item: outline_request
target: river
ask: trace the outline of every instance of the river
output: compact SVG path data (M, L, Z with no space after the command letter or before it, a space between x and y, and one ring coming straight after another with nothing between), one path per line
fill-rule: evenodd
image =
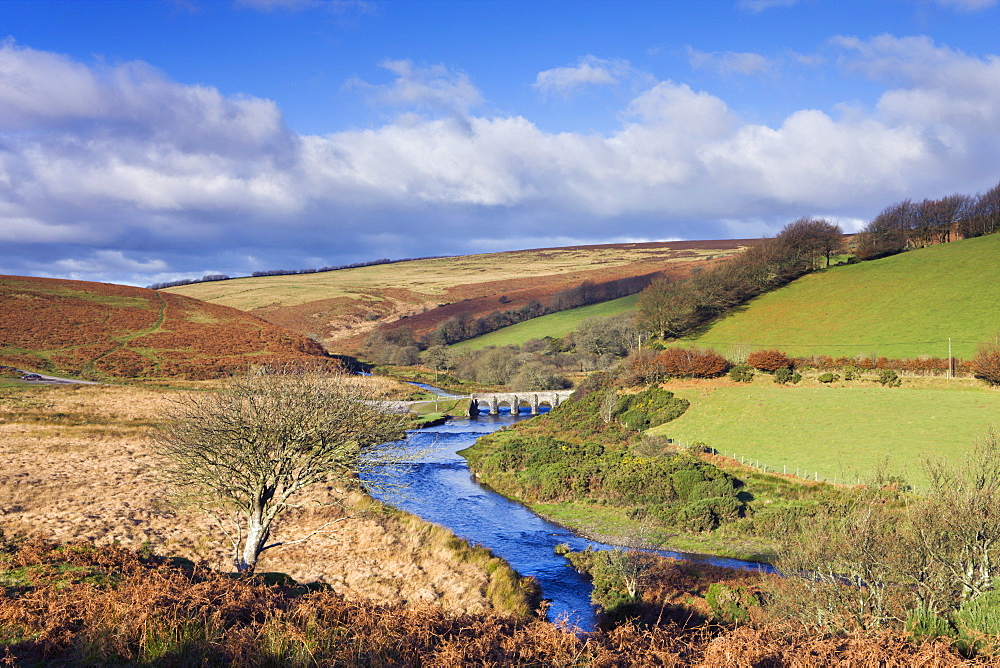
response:
M590 600L591 586L589 579L575 571L564 557L554 554L555 545L567 542L573 550L610 549L614 547L574 535L565 528L542 519L524 506L486 489L476 483L464 458L456 453L472 445L478 437L531 416L482 415L474 418L459 418L437 427L411 432L402 445L414 453L423 453L402 475L403 492L374 493L377 498L432 522L445 526L458 536L476 544L483 545L505 560L522 575L536 577L544 598L552 602L547 614L551 621L562 620L585 631L595 627L595 609ZM733 568L769 568L758 564L729 559L664 551L657 551L662 555L695 560Z

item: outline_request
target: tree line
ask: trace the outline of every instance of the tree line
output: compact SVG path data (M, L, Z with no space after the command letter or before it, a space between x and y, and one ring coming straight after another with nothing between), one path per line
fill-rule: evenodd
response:
M918 202L907 199L886 207L857 235L855 257L859 260L870 260L898 253L909 249L950 242L954 238L972 238L982 236L1000 231L1000 183L985 193L972 196L960 194L954 194L936 200L928 199Z
M654 333L665 339L680 336L758 295L775 289L817 268L829 265L832 257L842 251L844 236L839 226L822 219L802 218L788 224L776 237L759 240L728 261L713 268L695 272L686 279L678 280L662 277L655 280L640 294L637 304L636 324L642 330Z
M651 284L662 273L655 272L636 276L626 277L598 283L587 280L576 286L557 292L551 297L547 306L535 298L519 308L502 311L498 310L476 318L466 312L451 317L421 339L421 344L424 348L434 345L448 345L476 337L537 317L592 304L600 303L638 293Z
M801 218L784 227L775 237L761 239L722 265L698 272L683 280L674 280L664 277L655 280L639 295L636 323L641 330L654 333L665 339L680 337L754 297L778 288L810 271L830 265L831 258L845 250L845 238L840 227L823 219ZM1000 232L1000 183L986 193L973 196L957 194L935 200L927 199L920 202L905 200L886 207L855 238L854 256L847 262L871 260L919 247Z

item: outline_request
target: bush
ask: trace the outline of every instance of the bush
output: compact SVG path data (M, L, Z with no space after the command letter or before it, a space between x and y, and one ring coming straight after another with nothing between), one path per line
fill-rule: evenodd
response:
M791 368L794 362L782 352L777 350L763 350L751 353L747 359L747 364L756 369L772 373L782 368Z
M827 373L820 374L817 378L818 381L822 383L830 383L839 380L839 375L829 372L825 372Z
M643 391L633 394L622 396L618 401L614 415L623 424L630 429L642 431L675 419L684 413L690 404L687 400L674 397L673 393L656 387L650 387Z
M729 366L725 358L711 350L702 350L694 348L673 348L662 351L655 359L655 364L660 372L665 376L709 378L724 374Z
M705 597L706 601L716 618L722 621L730 623L740 622L745 623L750 621L750 613L748 609L751 606L759 606L760 602L756 595L750 592L743 586L731 586L720 583L712 583L707 590Z
M752 381L754 374L754 369L750 366L746 364L742 364L733 367L728 374L730 379L736 382L748 383Z
M965 655L980 653L995 655L1000 649L997 638L1000 634L1000 590L990 590L963 604L954 616L955 625L958 629L960 635L956 644Z
M877 379L880 384L885 387L899 387L902 383L895 371L888 369L884 369L880 371Z
M981 344L971 364L971 370L974 376L983 380L992 385L1000 385L1000 344Z
M844 381L850 381L861 378L861 371L856 367L852 365L847 365L842 370Z
M799 382L802 378L801 374L794 372L788 368L781 368L776 371L774 375L774 382L780 384L785 384L790 382L794 384Z
M918 643L943 637L953 637L955 631L947 619L929 610L923 608L919 608L911 612L905 623L906 630L914 640Z

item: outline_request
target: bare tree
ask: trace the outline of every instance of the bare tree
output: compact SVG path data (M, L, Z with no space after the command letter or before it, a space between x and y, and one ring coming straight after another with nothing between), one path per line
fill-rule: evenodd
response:
M177 402L158 434L156 449L170 461L163 474L183 499L199 506L214 518L232 543L234 565L240 573L253 570L262 551L304 540L315 534L332 532L330 526L347 518L340 518L293 540L270 542L273 521L293 505L293 498L309 486L321 482L338 481L358 486L360 472L401 462L401 449L393 442L403 436L406 417L385 412L367 380L317 368L258 368L228 381L217 392L191 392Z
M977 195L967 211L965 216L959 223L959 232L963 238L971 238L993 233L1000 230L1000 182L986 193Z
M927 463L927 472L931 488L919 519L920 533L930 555L951 575L955 589L959 591L963 602L993 588L1000 570L1000 442L995 432L991 431L987 437L978 443L974 450L963 457L958 465L952 466L942 462Z
M803 273L803 269L812 269L818 265L819 259L824 258L828 267L831 256L839 252L843 244L843 233L840 227L823 219L801 218L785 226L775 239L775 243L783 250L793 276Z

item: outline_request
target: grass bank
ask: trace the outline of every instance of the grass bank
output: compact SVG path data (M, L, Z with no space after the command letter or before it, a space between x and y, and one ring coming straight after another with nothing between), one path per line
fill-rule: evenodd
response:
M607 317L627 312L634 309L638 295L632 295L627 297L559 312L521 322L481 336L454 344L449 347L459 350L477 350L490 346L520 345L529 340L547 337L560 338L575 330L583 319L594 317Z
M712 348L725 355L738 347L753 349L777 348L796 356L821 355L839 356L870 355L901 358L921 356L947 357L950 337L954 356L967 359L974 355L977 343L992 337L998 330L996 315L1000 297L1000 234L918 249L880 260L835 267L805 276L778 290L761 296L730 314L710 324L700 333L682 342Z

